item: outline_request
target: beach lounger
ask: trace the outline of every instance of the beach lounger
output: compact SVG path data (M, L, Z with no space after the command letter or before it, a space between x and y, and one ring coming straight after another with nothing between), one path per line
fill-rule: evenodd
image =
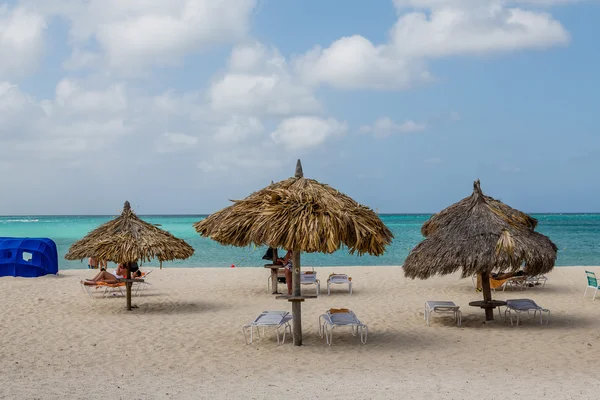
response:
M534 312L533 317L534 319L538 311L540 314L540 324L543 324L543 313L546 313L546 325L548 324L549 318L550 310L544 308L536 304L533 300L529 299L506 299L507 304L505 310L505 321L507 313L510 318L511 326L513 325L512 312L515 312L517 318L516 325L519 326L520 317L520 313L527 312L529 318L531 310Z
M526 286L527 281L527 277L523 275L519 276L514 276L509 278L503 279L495 279L490 277L490 288L494 291L499 290L501 287L504 292L508 287L512 290L523 290ZM478 290L476 291L481 291L481 280L480 276L476 274L472 276L473 286Z
M90 281L81 281L80 283L84 291L92 298L95 290L102 289L102 297L107 297L111 295L118 295L125 296L126 282L121 282L110 283L104 282L96 282L92 285ZM146 285L152 285L145 281L141 281L132 283L132 294L135 296L140 296ZM142 271L142 276L139 278L146 278L153 270Z
M292 316L286 311L263 311L255 320L248 324L242 326L242 331L244 335L245 342L247 345L253 343L253 336L254 328L256 328L257 334L260 338L260 332L259 328L263 327L263 336L266 328L271 327L276 328L277 340L278 345L285 343L286 329L291 336L292 332L290 322L292 320ZM283 328L283 337L280 343L280 329ZM249 335L250 339L248 342L247 331L249 327L250 333Z
M331 308L324 314L319 317L319 333L321 338L325 337L327 344L331 346L332 342L332 335L334 327L350 327L353 336L357 336L360 332L360 340L365 345L367 341L368 329L367 325L363 324L351 310L343 308L339 309Z
M102 293L102 297L107 297L112 294L113 295L125 295L123 290L125 287L125 282L110 283L102 282L96 282L93 284L89 284L92 282L86 281L79 281L84 291L92 298L95 291L93 290L103 289Z
M541 288L544 288L546 283L548 279L545 275L541 274L540 275L532 276L528 276L525 281L524 286L534 286L541 285Z
M345 274L337 274L333 273L335 274L330 274L330 275L327 280L327 287L328 295L330 295L331 287L332 284L348 284L349 293L351 296L352 292L352 278Z
M316 293L318 297L320 294L320 281L317 277L317 272L313 270L314 271L302 271L300 275L300 284L303 285L315 285L316 289Z
M594 294L593 299L594 301L600 285L598 281L594 272L588 271L586 269L587 286L584 292L583 298L584 297L585 298L588 288L590 288L594 289Z
M426 324L430 327L430 316L432 312L440 314L451 314L456 322L457 320L457 325L461 327L462 319L462 312L458 309L461 308L451 301L426 301L424 310L424 319L426 320Z

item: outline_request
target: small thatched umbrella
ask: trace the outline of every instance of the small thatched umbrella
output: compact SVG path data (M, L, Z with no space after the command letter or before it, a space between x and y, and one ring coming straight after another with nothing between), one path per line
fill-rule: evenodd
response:
M272 184L261 190L253 193L245 199L233 201L233 205L223 209L194 224L197 232L222 244L243 247L253 244L259 246L265 245L274 248L284 248L293 252L293 273L292 277L293 295L287 299L292 303L295 345L302 345L301 318L301 303L304 299L301 294L300 285L300 252L332 253L345 245L351 253L381 255L394 236L391 232L371 209L361 205L352 199L329 186L312 179L304 178L301 164L298 160L294 177Z
M434 215L422 226L422 234L427 237L411 251L403 266L406 277L425 279L437 274L443 275L462 270L462 278L481 273L484 302L492 301L489 277L492 272L515 272L525 265L525 274L536 275L548 272L553 268L557 254L557 247L549 238L534 231L537 220L482 193L479 180L474 183L474 190L472 195ZM493 308L486 308L486 320L493 320Z
M131 310L131 276L130 265L138 260L144 262L156 258L161 262L179 259L186 259L194 253L194 249L184 241L161 229L140 219L131 209L130 204L127 200L120 216L100 226L72 245L64 258L74 260L92 257L117 263L121 263L127 267L127 310Z

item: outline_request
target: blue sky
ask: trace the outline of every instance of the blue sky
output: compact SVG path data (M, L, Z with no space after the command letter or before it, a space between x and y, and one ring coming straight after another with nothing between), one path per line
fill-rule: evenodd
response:
M140 213L211 213L271 182L291 176L297 157L303 160L305 175L334 186L364 204L384 212L435 212L470 194L473 180L480 178L484 192L528 212L598 212L600 148L596 118L600 89L598 48L600 5L598 1L556 0L389 0L344 2L252 0L154 0L145 2L40 0L0 1L0 172L2 179L0 214L111 214L128 198Z

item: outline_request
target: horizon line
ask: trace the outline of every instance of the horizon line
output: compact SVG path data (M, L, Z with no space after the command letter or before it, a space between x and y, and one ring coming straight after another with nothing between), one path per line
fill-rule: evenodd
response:
M120 213L114 213L112 214L24 214L0 215L0 218L13 217L111 217L116 215L120 215ZM526 214L535 215L589 215L600 214L599 210L594 212L526 212ZM211 213L187 214L173 214L165 213L139 214L135 214L139 216L153 217L157 216L176 217L201 216L202 217L211 215ZM434 212L381 212L377 215L383 216L404 215L408 216L429 215L437 214Z

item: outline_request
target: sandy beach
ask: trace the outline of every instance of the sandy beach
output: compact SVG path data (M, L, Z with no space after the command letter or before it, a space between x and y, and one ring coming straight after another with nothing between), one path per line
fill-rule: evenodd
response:
M301 398L512 399L597 399L600 388L598 369L600 362L600 300L582 299L585 282L584 267L560 267L551 272L546 286L494 293L495 299L530 298L552 311L548 327L527 320L517 328L498 319L494 324L483 324L483 311L468 306L469 301L481 299L469 280L455 275L423 281L404 279L401 267L316 267L321 283L322 295L303 304L304 346L295 348L290 340L278 347L274 331L246 346L240 328L264 310L292 310L287 301L277 300L267 291L268 272L260 268L211 269L207 268L155 269L148 280L152 285L132 302L139 308L127 313L124 297L90 298L80 287L79 280L93 276L93 270L61 270L58 276L35 278L0 278L0 399L41 399L126 398L130 399L265 398ZM350 307L370 329L366 346L345 330L336 331L331 348L317 334L317 317L330 307ZM461 306L464 324L459 329L449 317L434 316L430 328L423 321L424 300L452 300ZM325 279L330 272L346 272L354 278L354 295L337 286L330 297L326 293ZM585 267L600 275L600 267Z

